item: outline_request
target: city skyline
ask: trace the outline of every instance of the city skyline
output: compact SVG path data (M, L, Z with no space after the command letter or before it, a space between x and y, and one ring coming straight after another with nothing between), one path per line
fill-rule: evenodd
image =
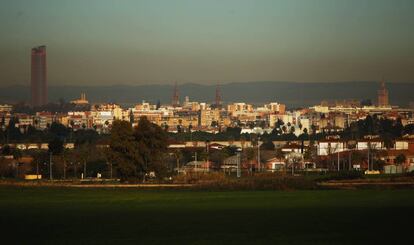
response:
M404 224L414 216L414 72L414 0L92 0L0 0L0 207L3 212L0 221L3 244L270 244L346 244L407 244L412 227Z
M130 1L114 4L110 1L69 1L19 1L5 1L0 11L0 28L6 33L0 41L0 84L4 86L17 84L22 85L28 84L30 79L30 65L26 58L31 47L43 44L48 45L49 75L49 85L103 85L124 84L128 85L186 83L214 84L219 83L258 81L326 82L349 81L378 81L383 77L390 82L413 82L411 66L414 55L412 44L414 37L412 29L414 2L401 0L391 2L374 0L360 1L261 1L253 3L249 1Z

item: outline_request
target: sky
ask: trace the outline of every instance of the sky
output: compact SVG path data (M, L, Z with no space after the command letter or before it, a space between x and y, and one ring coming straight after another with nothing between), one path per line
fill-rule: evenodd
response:
M28 85L30 81L30 48L39 45L47 45L48 79L50 85L113 85L117 84L134 85L148 84L195 83L212 84L232 82L263 81L329 82L342 81L376 81L383 78L393 82L414 82L414 0L202 0L4 0L0 0L0 85Z

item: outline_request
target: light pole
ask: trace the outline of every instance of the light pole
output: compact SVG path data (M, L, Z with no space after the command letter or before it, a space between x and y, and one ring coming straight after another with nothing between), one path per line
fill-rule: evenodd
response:
M197 172L198 169L197 164L198 161L197 156L197 151L196 149L194 157L195 165L195 171Z
M49 176L51 181L53 179L52 164L53 164L52 161L52 152L50 152L49 159Z
M370 143L368 143L367 148L368 156L367 157L368 171L370 171Z
M206 161L207 161L205 165L205 169L206 173L209 167L209 142L207 139L206 144L206 148L207 146L206 150L207 154Z
M86 160L84 160L84 172L83 177L86 178Z
M337 170L339 173L340 169L340 156L339 151L338 149L337 156Z
M74 172L75 176L75 179L77 179L77 166L79 165L80 167L80 162L76 162L78 163L74 163L74 170L75 174Z
M177 172L181 171L180 170L180 161L179 156L176 152L176 158Z
M110 170L111 170L110 173L110 178L113 179L113 170L112 161L110 164L110 167L111 165Z
M63 179L66 179L66 162L65 160L63 166L64 164L63 168L64 166L63 171Z
M113 177L112 163L111 162L107 162L107 164L110 168L110 179L114 178Z
M37 160L36 163L36 179L39 180L39 164Z
M241 176L241 154L240 150L237 150L237 178L240 178Z
M237 155L237 178L240 178L241 177L241 173L240 158L240 152L238 152Z
M19 174L19 162L17 162L16 165L16 178L18 178Z
M258 147L258 153L257 157L258 165L258 169L259 173L261 170L261 166L260 151L260 137L258 137L258 143L257 141Z
M6 131L6 127L2 122L2 130L4 134ZM6 139L2 142L5 143L7 144L7 135L5 135Z

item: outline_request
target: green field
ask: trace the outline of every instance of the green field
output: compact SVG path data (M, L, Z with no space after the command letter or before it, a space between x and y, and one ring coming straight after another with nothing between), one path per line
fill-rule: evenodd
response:
M414 218L414 190L300 191L285 192L277 191L217 192L164 190L104 189L35 188L0 187L0 222L2 238L0 244L168 244L375 244L382 244L389 240L396 244L411 243Z

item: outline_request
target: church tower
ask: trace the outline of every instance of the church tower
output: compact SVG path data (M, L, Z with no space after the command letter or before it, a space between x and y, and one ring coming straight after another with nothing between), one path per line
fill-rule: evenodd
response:
M388 107L389 105L389 100L388 91L385 87L385 82L384 79L381 83L381 86L379 90L378 91L378 106L381 107Z

